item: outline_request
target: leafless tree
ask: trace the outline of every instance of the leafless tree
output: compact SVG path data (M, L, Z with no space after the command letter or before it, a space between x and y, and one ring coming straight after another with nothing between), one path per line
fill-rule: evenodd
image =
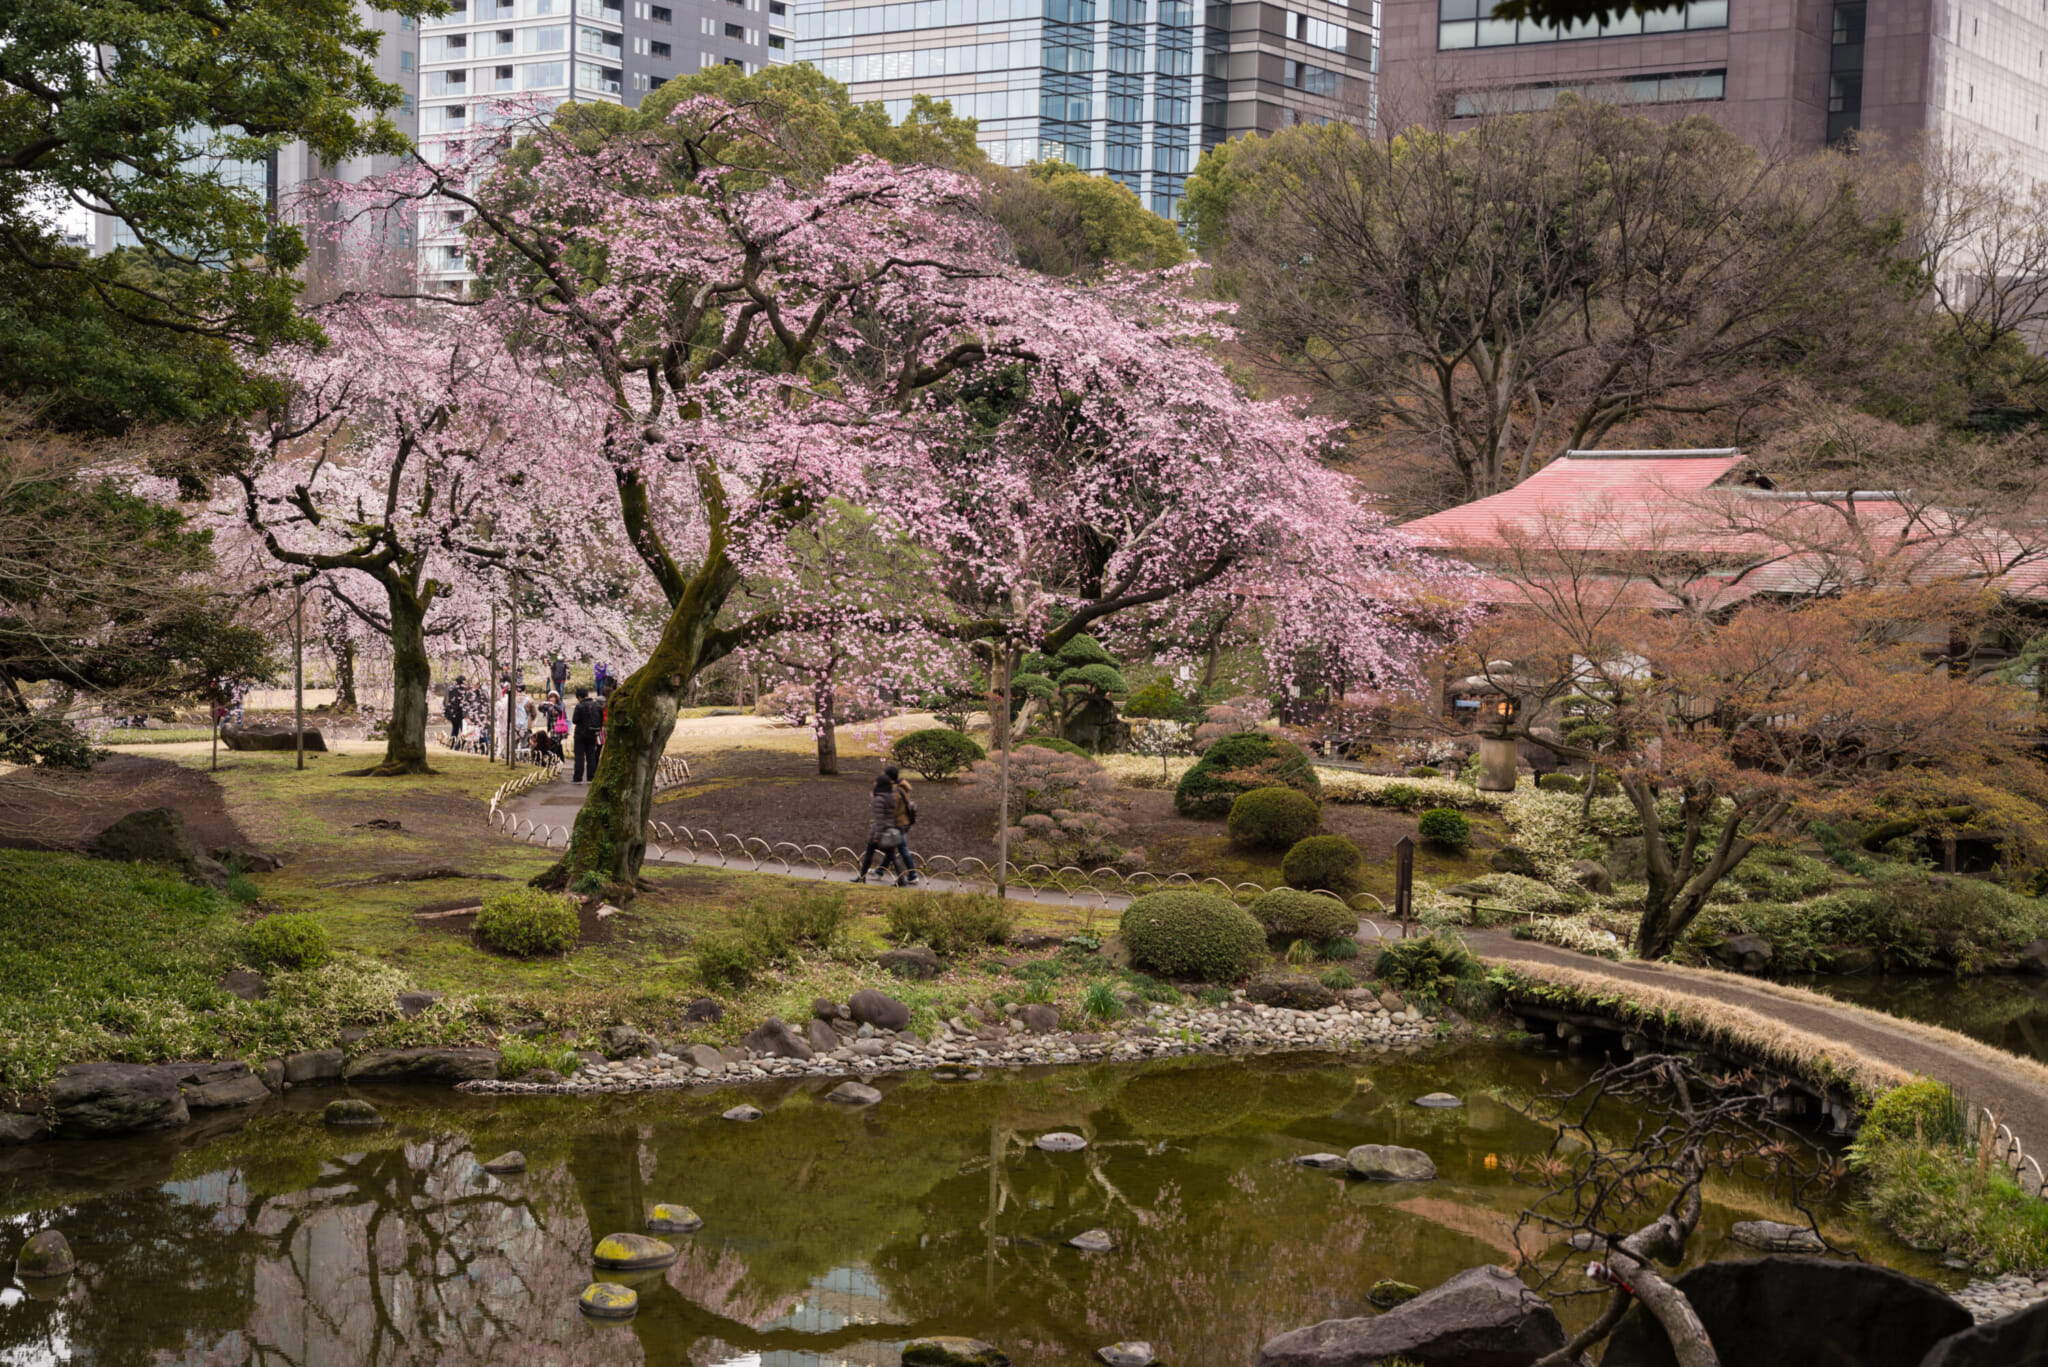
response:
M1608 1288L1605 1311L1561 1349L1538 1361L1534 1367L1570 1367L1614 1330L1631 1304L1639 1301L1666 1333L1680 1367L1719 1367L1718 1357L1692 1305L1659 1268L1677 1268L1702 1214L1701 1186L1710 1174L1736 1175L1766 1185L1819 1236L1809 1201L1831 1178L1835 1166L1829 1153L1770 1120L1767 1100L1732 1078L1711 1078L1687 1058L1669 1055L1647 1055L1605 1067L1577 1086L1544 1099L1559 1130L1544 1159L1516 1164L1517 1177L1550 1188L1517 1222L1517 1243L1524 1230L1542 1231L1545 1245L1564 1245L1539 1289L1561 1286L1575 1255L1594 1254L1584 1271Z

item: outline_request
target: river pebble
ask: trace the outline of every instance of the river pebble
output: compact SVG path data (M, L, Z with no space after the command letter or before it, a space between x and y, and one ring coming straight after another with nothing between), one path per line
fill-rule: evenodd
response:
M734 1062L714 1076L671 1054L590 1064L563 1082L481 1080L461 1084L457 1091L492 1094L576 1094L643 1091L792 1077L859 1077L936 1068L975 1069L1102 1061L1128 1061L1195 1054L1262 1053L1306 1050L1383 1052L1416 1048L1435 1040L1437 1025L1412 1007L1393 1013L1363 992L1359 999L1316 1010L1292 1010L1235 1000L1223 1006L1153 1006L1143 1019L1096 1027L1086 1034L1022 1034L958 1019L943 1024L930 1039L878 1030L868 1038L887 1042L877 1052L822 1055L807 1061L760 1057Z
M1979 1324L2000 1318L2048 1298L2048 1273L2038 1274L2016 1272L1989 1279L1977 1279L1952 1296L1968 1310Z

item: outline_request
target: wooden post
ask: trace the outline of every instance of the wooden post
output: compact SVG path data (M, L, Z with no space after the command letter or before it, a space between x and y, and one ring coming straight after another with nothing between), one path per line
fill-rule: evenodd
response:
M516 765L516 737L514 733L514 716L519 692L518 593L516 568L512 573L512 587L510 605L510 657L508 668L510 678L505 713L505 755L508 766Z
M1395 845L1396 861L1394 907L1396 918L1402 923L1402 939L1407 938L1407 924L1412 912L1412 889L1414 865L1414 839L1404 835Z
M493 705L488 702L489 688L497 686L499 671L498 642L498 624L499 606L494 600L492 608L487 667L489 687L480 690L486 701L485 715L489 715L495 710ZM489 752L485 752L487 758L495 758Z
M1007 900L1008 833L1008 787L1011 747L1007 731L1011 700L1011 655L1007 637L997 641L1001 682L1000 697L1005 743L999 759L999 787L996 885L998 899ZM996 739L993 726L991 740Z
M304 588L301 584L295 590L293 623L294 683L295 768L301 772L304 768L303 711L303 625Z

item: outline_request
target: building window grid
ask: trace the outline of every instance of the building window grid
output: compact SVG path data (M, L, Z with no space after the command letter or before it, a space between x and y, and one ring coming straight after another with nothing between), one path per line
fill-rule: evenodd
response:
M1729 0L1697 0L1646 13L1619 13L1605 21L1583 20L1563 28L1534 21L1519 21L1493 18L1494 0L1439 0L1438 50L1455 50L1650 35L1675 32L1727 28Z

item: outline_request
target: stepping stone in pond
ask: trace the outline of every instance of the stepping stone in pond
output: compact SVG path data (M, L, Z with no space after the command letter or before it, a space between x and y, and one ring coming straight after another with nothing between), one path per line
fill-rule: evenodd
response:
M1046 1152L1059 1153L1078 1152L1088 1147L1087 1142L1082 1136L1069 1132L1051 1132L1039 1137L1035 1142L1037 1148Z
M527 1167L527 1160L522 1152L514 1150L506 1152L482 1164L484 1171L496 1175L514 1174L524 1172Z
M1770 1253L1822 1253L1826 1247L1822 1238L1809 1227L1767 1220L1735 1222L1731 1227L1730 1236L1735 1241Z
M1158 1361L1150 1344L1144 1341L1122 1341L1097 1350L1097 1356L1110 1367L1151 1367Z
M1342 1155L1325 1152L1297 1156L1292 1160L1295 1165L1322 1171L1345 1171L1348 1167L1347 1159Z
M15 1271L25 1282L68 1277L76 1268L75 1258L65 1236L55 1229L43 1229L30 1238L17 1254Z
M1415 1099L1414 1104L1421 1107L1437 1109L1448 1109L1460 1107L1463 1103L1457 1096L1442 1092L1435 1092Z
M623 1271L654 1269L669 1266L678 1256L676 1248L666 1242L636 1233L613 1233L600 1240L594 1251L592 1261L600 1268Z
M373 1105L367 1101L355 1098L344 1098L329 1102L323 1111L323 1122L329 1126L378 1126L384 1123L381 1115Z
M1083 1251L1104 1253L1114 1251L1117 1246L1116 1238L1108 1231L1098 1228L1086 1231L1068 1240L1069 1245Z
M593 1318L619 1320L631 1318L637 1310L637 1292L618 1283L600 1282L589 1284L579 1297L579 1307L584 1314Z
M743 1104L732 1108L722 1113L722 1118L733 1121L749 1122L761 1119L763 1114L760 1109L749 1104Z
M857 1082L849 1081L841 1084L827 1093L826 1099L837 1104L852 1106L865 1106L875 1104L882 1100L882 1094L875 1088Z
M663 1203L658 1203L652 1207L646 1222L647 1231L658 1234L677 1234L694 1232L703 1226L704 1220L687 1206Z
M941 1335L917 1339L906 1343L901 1351L900 1360L904 1367L1010 1367L1010 1359L1001 1350L986 1342L962 1336Z

